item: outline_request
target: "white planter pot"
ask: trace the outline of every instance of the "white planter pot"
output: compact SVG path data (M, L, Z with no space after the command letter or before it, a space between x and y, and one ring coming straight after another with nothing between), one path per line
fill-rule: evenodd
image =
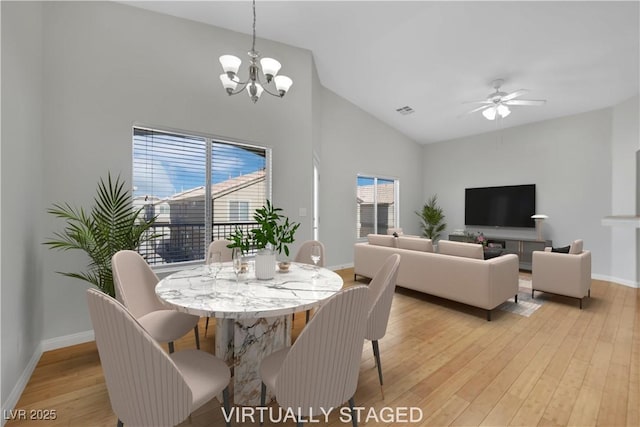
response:
M255 274L257 279L262 280L268 280L273 278L275 274L276 262L276 256L274 252L269 250L261 250L256 254L255 259Z

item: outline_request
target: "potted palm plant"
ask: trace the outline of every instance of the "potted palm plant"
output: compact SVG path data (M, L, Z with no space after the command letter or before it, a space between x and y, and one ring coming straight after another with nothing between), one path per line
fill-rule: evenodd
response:
M97 195L94 199L94 205L88 213L84 208L73 207L67 203L55 203L47 212L67 222L62 232L55 232L51 238L43 243L51 248L65 251L70 250L80 250L85 252L91 260L87 271L78 273L60 272L60 274L89 282L110 296L115 297L115 292L111 267L111 257L120 250L137 250L140 245L159 236L149 230L157 218L145 219L141 213L144 208L136 210L132 209L132 198L129 192L124 189L124 183L119 176L113 181L109 173L106 183L101 177L98 186Z
M421 211L417 211L416 213L420 218L422 223L423 235L432 240L435 245L440 238L441 233L446 227L446 223L444 222L445 216L442 209L437 202L437 195L434 195L427 200Z
M282 209L274 207L268 199L265 205L256 210L253 217L258 226L246 232L238 227L229 237L234 242L227 247L232 248L238 248L245 254L252 250L256 250L255 272L258 279L272 279L275 271L275 255L284 252L287 257L290 253L288 245L294 242L295 233L299 227L300 223L291 222L288 217L282 214Z

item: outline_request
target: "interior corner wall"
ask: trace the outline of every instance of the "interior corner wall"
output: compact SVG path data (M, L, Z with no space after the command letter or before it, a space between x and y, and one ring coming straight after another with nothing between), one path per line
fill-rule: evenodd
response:
M636 157L640 142L640 127L639 122L640 114L639 103L640 99L637 95L613 107L612 112L612 129L611 140L612 162L612 183L611 192L612 208L609 215L635 215L637 204L637 166ZM611 226L610 230L611 246L611 280L637 287L640 280L638 273L640 266L637 237L637 230L628 226Z
M44 178L44 205L49 206L55 202L67 202L77 206L91 206L98 180L109 172L131 182L132 156L132 126L136 124L201 133L270 146L273 150L272 201L294 220L301 220L304 224L295 236L300 241L311 237L310 223L298 217L299 207L311 211L312 172L309 167L312 151L311 71L312 57L309 51L261 39L257 41L261 51L279 59L295 84L283 100L265 95L254 105L245 94L228 97L217 78L218 56L228 52L244 59L252 40L250 36L113 2L52 2L44 4L44 132L46 136ZM87 261L83 253L46 250L44 256L44 340L52 340L91 329L84 292L88 284L59 275L56 271L84 271ZM44 220L44 239L64 225L47 215Z
M422 198L422 146L381 122L343 98L324 88L321 93L321 136L320 235L327 249L327 265L335 267L353 264L353 244L357 241L356 210L356 178L359 173L398 179L400 183L400 213L399 224L407 234L420 234L419 219L414 213L424 202Z
M611 108L501 130L424 146L424 198L436 193L445 214L448 227L443 238L456 229L464 229L465 188L526 184L536 184L536 211L550 216L544 225L544 237L553 240L554 245L563 246L576 239L583 239L586 248L592 251L592 273L606 276L610 274L610 232L601 225L601 219L611 213ZM527 238L536 238L534 229L468 227L472 231L481 231L488 235Z
M43 208L42 170L43 164L42 141L42 56L43 52L42 7L41 2L16 2L4 1L0 3L1 13L1 48L2 58L1 81L2 147L0 188L2 210L1 223L0 263L2 267L0 279L1 307L1 400L3 410L13 408L31 372L29 366L36 363L43 331L42 264L43 249L41 243Z

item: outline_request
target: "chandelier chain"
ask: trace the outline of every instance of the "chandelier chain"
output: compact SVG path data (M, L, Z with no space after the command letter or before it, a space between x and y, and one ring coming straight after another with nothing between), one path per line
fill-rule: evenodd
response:
M255 52L256 29L256 15L255 0L253 0L253 7L252 5L253 13L253 28L252 47L252 52Z

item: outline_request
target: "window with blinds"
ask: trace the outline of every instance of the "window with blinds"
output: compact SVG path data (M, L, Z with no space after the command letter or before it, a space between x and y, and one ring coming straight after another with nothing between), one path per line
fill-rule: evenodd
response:
M210 241L228 237L237 227L249 229L254 227L253 212L264 204L270 193L270 149L203 136L182 134L138 127L133 128L133 192L135 208L143 207L145 217L157 217L152 232L162 235L139 250L151 265L203 260Z
M368 176L357 176L357 183L356 209L357 213L357 238L364 238L369 234L387 234L388 228L393 228L397 227L398 210L398 202L399 194L398 190L399 184L398 180Z

